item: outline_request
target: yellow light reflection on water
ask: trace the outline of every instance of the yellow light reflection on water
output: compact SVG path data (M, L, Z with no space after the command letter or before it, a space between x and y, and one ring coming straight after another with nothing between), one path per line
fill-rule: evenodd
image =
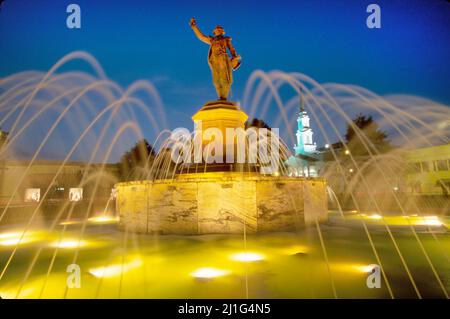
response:
M384 216L377 214L372 214L368 215L362 214L358 215L366 220L370 220L377 221L383 219L383 222L388 225L397 226L412 226L410 225L417 226L445 226L445 222L441 221L439 217L435 215L425 216L418 216L417 214L403 215L394 215ZM348 218L352 218L351 216Z
M93 268L88 271L89 273L98 278L108 278L117 276L121 274L129 271L142 265L142 260L140 259L135 259L127 263L119 264L115 264L104 267Z
M15 246L19 244L24 244L32 242L36 240L36 236L35 236L34 232L29 231L24 234L23 230L22 232L15 232L1 233L0 236L0 245L3 246Z
M24 298L28 298L34 291L34 289L32 288L26 288L28 289L23 289L20 294L20 296L17 296L17 291L12 290L10 291L1 291L0 293L0 297L4 299L9 299Z
M265 256L261 254L254 252L243 252L239 253L236 253L231 255L230 258L231 260L243 262L251 262L260 261L265 259Z
M94 223L101 223L99 224L106 223L114 223L118 221L118 217L103 215L99 216L97 216L89 218L88 221Z
M189 275L193 276L191 277L208 279L227 275L231 273L231 271L227 270L214 268L208 267L203 267L205 268L200 268L196 270Z

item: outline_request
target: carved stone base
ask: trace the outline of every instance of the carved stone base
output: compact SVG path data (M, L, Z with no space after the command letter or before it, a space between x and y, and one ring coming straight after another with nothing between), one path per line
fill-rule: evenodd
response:
M176 180L141 181L120 183L116 185L118 192L116 203L120 219L119 228L134 232L173 234L243 233L245 224L246 232L266 232L295 230L310 224L314 225L315 220L322 221L327 220L327 207L326 182L321 179L308 179L288 177L268 177L257 174L247 174L228 172L188 174L179 175Z

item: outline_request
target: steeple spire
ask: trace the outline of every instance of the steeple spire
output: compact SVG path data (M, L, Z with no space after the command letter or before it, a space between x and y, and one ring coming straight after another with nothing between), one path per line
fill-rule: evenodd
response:
M304 100L302 92L300 90L300 113L303 113L305 111L304 106Z

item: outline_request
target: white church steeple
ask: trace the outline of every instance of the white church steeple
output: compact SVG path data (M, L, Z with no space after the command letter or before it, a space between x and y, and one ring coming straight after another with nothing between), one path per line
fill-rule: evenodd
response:
M294 147L295 155L301 154L306 155L311 154L316 152L316 143L313 142L313 132L310 126L310 119L305 110L304 107L302 94L300 94L300 110L298 118L297 117L298 128L296 133L297 143Z

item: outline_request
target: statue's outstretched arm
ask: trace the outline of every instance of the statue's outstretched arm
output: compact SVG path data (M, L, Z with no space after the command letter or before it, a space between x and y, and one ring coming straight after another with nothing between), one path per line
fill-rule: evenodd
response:
M204 35L200 30L196 24L196 22L194 18L192 18L190 22L190 25L191 27L198 39L207 44L211 44L211 42L209 37Z
M237 57L238 55L236 51L231 42L231 38L228 38L227 45L230 52L232 56L233 57Z

